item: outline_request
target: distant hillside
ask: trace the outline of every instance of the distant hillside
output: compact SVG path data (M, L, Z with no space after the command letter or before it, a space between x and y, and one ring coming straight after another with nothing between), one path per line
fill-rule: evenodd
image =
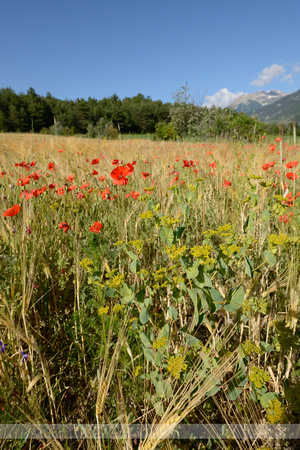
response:
M278 91L259 91L253 94L246 94L239 97L228 106L233 109L234 109L238 112L243 112L250 116L256 116L260 121L265 122L287 123L295 117L296 122L300 124L300 89L298 91L288 94Z
M290 121L295 117L295 121L300 124L300 90L292 93L280 99L271 104L262 107L257 110L255 114L261 121L266 122L279 122L286 123Z
M234 109L238 112L243 112L249 115L253 115L256 111L262 107L273 103L278 100L287 95L288 94L275 90L270 91L260 91L250 94L244 94L240 96L232 102L229 106L230 108Z

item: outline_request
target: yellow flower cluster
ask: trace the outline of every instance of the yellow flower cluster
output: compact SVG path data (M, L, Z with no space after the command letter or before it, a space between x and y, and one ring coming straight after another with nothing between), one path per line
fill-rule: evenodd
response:
M220 245L220 248L225 255L229 256L233 254L234 253L238 253L240 249L240 248L237 244L233 244L228 246L224 245Z
M125 307L125 305L116 304L113 308L113 312L117 314L118 313L122 311Z
M168 360L168 364L167 369L170 373L175 379L179 379L180 378L180 374L187 369L187 365L185 362L185 356L181 355L177 356L173 356Z
M108 305L107 307L103 307L99 308L98 313L100 316L108 314L109 309Z
M87 272L92 272L94 271L93 262L92 260L86 257L81 261L80 261L79 265Z
M167 216L162 216L160 219L160 224L163 226L171 227L172 226L178 223L179 223L180 220L177 218L170 218L170 217L166 215Z
M269 241L270 245L274 245L275 246L288 244L290 241L289 237L285 234L283 233L278 234L280 235L271 234L269 237Z
M139 217L143 219L149 219L153 217L153 212L151 211L147 211L141 214L140 215Z
M212 246L208 245L203 245L201 246L195 246L190 249L191 254L196 258L200 264L201 265L211 265L215 263L215 259L211 258L210 254L212 250Z
M265 383L269 382L270 378L268 374L264 372L264 370L256 366L251 367L251 371L249 377L250 381L256 386L254 387L261 388Z
M109 280L106 281L105 285L110 288L115 289L117 289L125 280L125 276L122 274L115 274L117 270L116 269L112 271L108 273L107 272L107 277L109 277Z
M157 350L158 350L165 347L168 341L168 338L167 337L163 337L158 339L153 343L153 348Z
M214 235L217 235L222 237L226 237L231 236L234 232L233 225L228 223L228 224L223 225L218 227L217 230L208 230L203 232L204 235L208 238L209 238Z
M267 419L271 424L280 423L287 423L287 417L286 413L285 408L282 404L278 399L274 399L274 400L269 401L267 408L268 412L267 415Z
M244 354L245 355L249 355L252 353L261 354L262 352L261 348L259 346L255 345L255 343L249 340L246 340L242 345L242 350Z
M134 375L136 378L139 374L142 368L141 366L136 366L134 370Z
M165 252L165 253L169 255L169 257L173 260L177 260L185 254L187 250L186 246L183 246L176 248L176 245L172 245L171 247L166 247Z
M136 240L132 241L129 241L128 244L133 245L138 251L142 250L143 246L143 244L144 244L142 240Z

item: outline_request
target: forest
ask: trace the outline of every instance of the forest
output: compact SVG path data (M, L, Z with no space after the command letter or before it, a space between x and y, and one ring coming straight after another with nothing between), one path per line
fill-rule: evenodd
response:
M45 96L38 95L31 86L26 93L17 93L9 87L0 89L0 131L25 133L29 132L67 136L82 135L92 138L118 139L122 134L152 134L158 140L198 139L225 138L232 138L254 140L264 134L277 134L288 131L286 126L278 124L267 124L260 122L257 118L248 116L228 108L213 107L209 108L194 103L191 97L187 84L173 94L174 103L164 103L160 100L154 100L140 93L131 98L127 97L122 100L115 94L100 100L94 98L70 100L61 100L54 97L48 92Z

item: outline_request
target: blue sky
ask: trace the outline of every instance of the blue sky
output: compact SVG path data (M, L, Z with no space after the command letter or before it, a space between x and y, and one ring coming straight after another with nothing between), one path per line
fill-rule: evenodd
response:
M11 0L0 2L0 87L11 87L16 93L25 92L32 86L39 95L44 95L48 92L60 99L92 98L101 99L116 93L120 98L131 97L140 93L155 100L172 101L172 93L188 82L192 96L197 103L224 106L240 94L275 89L288 93L300 89L300 29L299 24L300 0L291 0L285 3L280 0L148 0L105 0Z

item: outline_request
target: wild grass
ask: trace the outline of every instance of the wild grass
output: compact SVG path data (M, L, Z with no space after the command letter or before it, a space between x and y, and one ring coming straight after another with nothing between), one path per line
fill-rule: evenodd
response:
M278 142L262 140L258 142L171 143L140 140L105 141L48 136L2 134L0 142L1 203L0 228L0 423L97 424L98 433L94 440L61 441L41 438L34 448L119 448L203 448L260 448L266 443L262 439L240 441L233 436L205 441L167 439L177 424L260 423L296 423L300 418L299 375L299 206L300 188L298 179L291 180L285 174L292 172L298 175L298 167L288 168L286 163L299 160L299 148L286 141ZM113 185L112 169L134 163L126 185ZM123 439L104 439L100 429L105 424L125 425ZM131 433L131 424L152 424L144 439ZM18 203L21 212L7 217L2 214ZM19 440L17 448L29 448L30 442ZM13 441L3 440L2 448L12 448ZM273 162L270 167L263 171L263 165Z

